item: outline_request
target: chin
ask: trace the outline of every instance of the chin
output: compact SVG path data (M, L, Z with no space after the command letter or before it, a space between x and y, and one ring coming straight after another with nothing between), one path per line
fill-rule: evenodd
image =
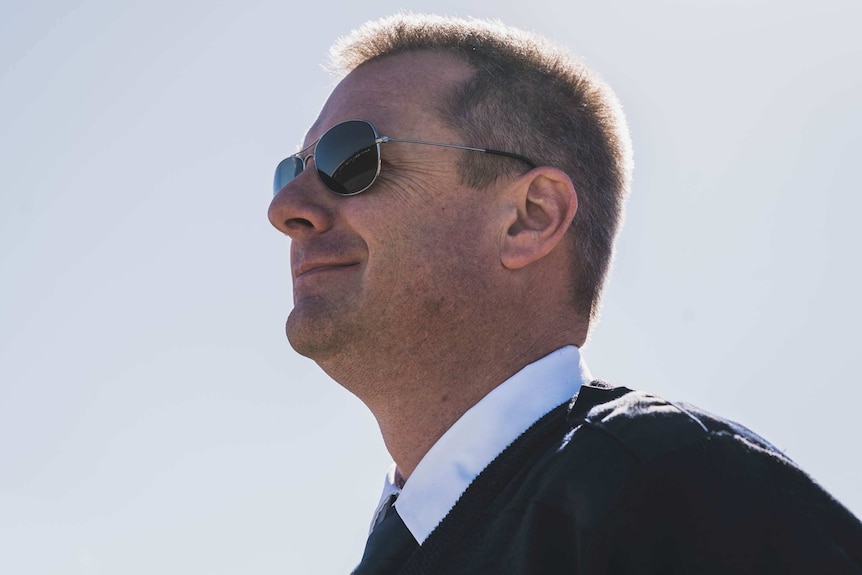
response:
M344 343L338 334L344 333L330 322L321 317L308 317L311 315L294 309L288 317L285 328L287 338L291 346L296 352L317 362L324 361L330 359L341 351Z

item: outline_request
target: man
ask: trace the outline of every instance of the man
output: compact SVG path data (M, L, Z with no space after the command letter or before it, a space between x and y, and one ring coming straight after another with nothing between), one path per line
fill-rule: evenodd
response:
M291 345L360 398L375 415L393 462L357 573L752 573L757 572L862 573L862 525L771 445L739 425L646 394L591 381L579 352L596 313L630 179L631 150L624 120L611 90L566 54L521 32L490 23L400 15L365 26L335 47L334 59L344 76L307 134L302 151L278 165L269 219L290 238L295 304L285 327Z

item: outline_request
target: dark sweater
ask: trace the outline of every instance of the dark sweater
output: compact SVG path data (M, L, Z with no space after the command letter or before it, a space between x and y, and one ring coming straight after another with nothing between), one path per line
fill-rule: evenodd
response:
M403 574L596 574L749 573L862 574L862 524L785 456L746 428L687 405L675 404L650 395L596 382L583 387L570 405L562 405L537 422L502 453L472 483L453 508L399 573Z

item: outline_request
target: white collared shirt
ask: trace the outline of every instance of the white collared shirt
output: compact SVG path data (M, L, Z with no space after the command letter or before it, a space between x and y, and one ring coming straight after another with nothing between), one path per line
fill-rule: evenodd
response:
M420 545L451 509L464 491L486 466L536 421L559 405L572 398L583 384L592 379L577 347L568 346L557 350L525 367L490 392L456 421L423 457L402 489L398 485L396 465L392 464L386 475L383 492L371 525L372 530L382 516L382 512L393 494L400 493L395 504L398 513Z

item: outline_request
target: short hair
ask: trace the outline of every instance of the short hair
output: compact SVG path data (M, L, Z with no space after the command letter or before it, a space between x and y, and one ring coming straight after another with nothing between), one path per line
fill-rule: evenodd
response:
M575 308L592 322L597 318L600 296L613 256L613 244L622 219L624 202L629 190L632 162L630 137L618 100L608 86L567 52L534 35L494 22L412 14L399 14L368 23L337 42L330 51L330 64L334 71L344 75L365 63L402 53L428 50L452 54L468 63L476 73L459 87L441 104L442 120L465 137L465 144L515 152L531 158L534 162L559 168L570 177L578 194L579 206L570 230L573 259L573 291ZM502 176L524 168L515 161L487 154L465 154L459 169L463 183L482 188Z

